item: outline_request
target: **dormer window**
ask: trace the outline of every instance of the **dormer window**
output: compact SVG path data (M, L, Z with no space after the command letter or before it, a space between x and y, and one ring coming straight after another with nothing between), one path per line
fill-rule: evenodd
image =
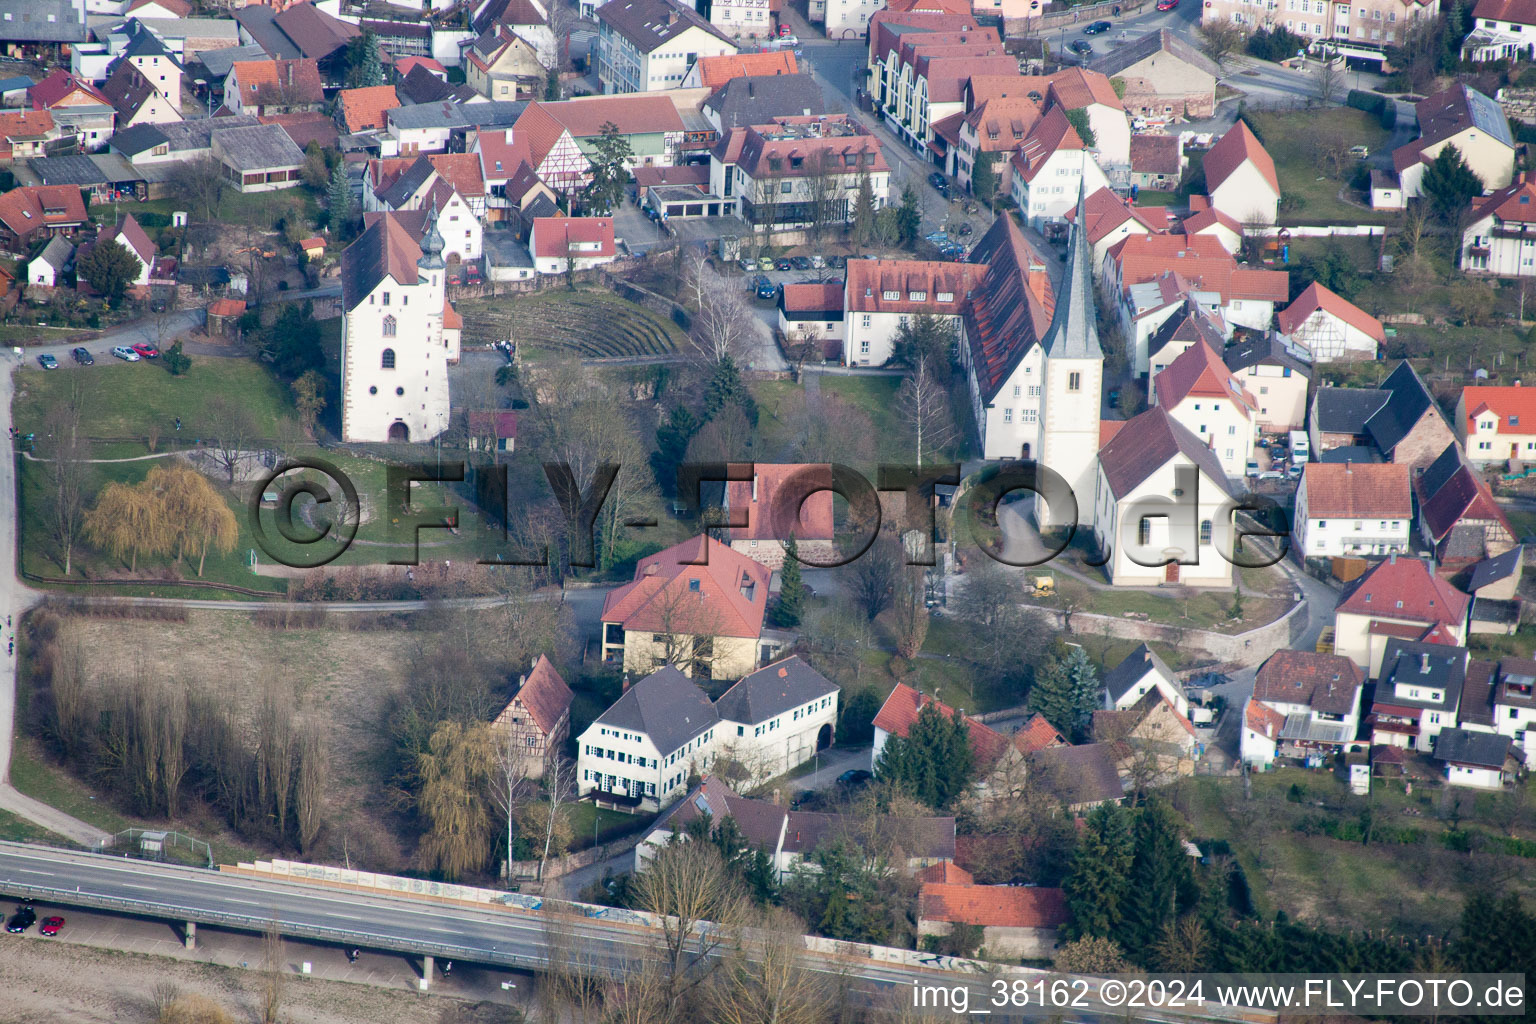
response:
M911 291L909 294L909 301L916 302L926 301L926 291Z
M898 301L900 298L900 292L893 290L884 290L882 293L882 298L887 301Z
M937 293L936 298L939 303L952 303L954 300L954 294L951 292L941 292L943 291Z

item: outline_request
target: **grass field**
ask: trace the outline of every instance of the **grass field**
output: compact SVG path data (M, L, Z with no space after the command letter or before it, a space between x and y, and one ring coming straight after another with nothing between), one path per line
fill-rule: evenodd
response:
M465 344L485 344L512 338L524 358L537 359L552 352L573 352L584 358L611 358L666 355L677 351L684 341L683 332L676 324L647 308L607 291L553 289L536 294L462 300L455 304L465 321L464 338Z
M857 428L860 436L849 438L848 455L840 460L853 466L866 461L910 464L914 456L911 433L901 414L897 398L903 378L894 375L862 376L819 374L820 394L841 399L869 421L867 432L862 424ZM805 385L799 381L753 381L752 389L759 406L758 441L764 459L788 459L806 431ZM962 461L973 454L969 413L963 404L953 400L950 407L956 418L955 439L940 453L927 455L926 461Z
M21 842L63 847L73 847L77 845L66 838L23 819L7 811L0 810L0 841Z
M1244 801L1242 780L1201 776L1181 782L1170 795L1191 823L1193 838L1229 840L1246 873L1261 913L1268 915L1282 909L1292 917L1349 930L1386 929L1408 935L1438 933L1465 897L1494 879L1529 900L1536 888L1536 875L1529 860L1486 849L1466 854L1447 848L1439 837L1452 821L1448 800L1458 794L1417 782L1410 797L1399 783L1377 780L1369 797L1351 796L1345 783L1328 773L1288 768L1252 776L1253 799ZM1500 815L1500 795L1460 793L1454 821L1483 835L1513 833L1528 839L1535 835L1528 812L1512 829ZM1324 818L1353 824L1367 808L1377 828L1414 828L1426 834L1423 842L1413 845L1349 842L1328 838L1306 823ZM1301 786L1300 803L1287 798L1292 783Z
M1263 139L1264 147L1274 160L1282 195L1295 197L1303 202L1299 209L1281 209L1280 224L1355 223L1395 223L1399 215L1344 203L1337 196L1347 183L1352 166L1336 177L1324 172L1319 155L1320 144L1341 135L1349 145L1366 144L1374 153L1391 137L1374 116L1351 108L1340 107L1281 113L1256 112L1251 115Z

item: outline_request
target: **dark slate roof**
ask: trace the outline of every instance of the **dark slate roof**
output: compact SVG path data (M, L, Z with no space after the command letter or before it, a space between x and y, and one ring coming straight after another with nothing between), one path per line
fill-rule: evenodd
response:
M1102 356L1097 329L1097 308L1093 285L1090 248L1087 241L1086 188L1080 184L1076 213L1050 327L1041 343L1048 357L1075 358L1097 358Z
M1040 772L1043 788L1065 804L1073 806L1121 799L1125 795L1124 786L1117 771L1111 744L1092 743L1083 745L1050 747L1032 754L1033 766Z
M670 754L719 722L719 716L707 696L699 686L671 665L665 666L631 686L618 700L596 719L595 723L645 734L662 755Z
M276 27L298 46L303 56L321 60L346 46L351 39L362 34L356 26L325 13L311 3L298 3L284 9L274 20Z
M1456 475L1463 465L1460 449L1456 444L1450 444L1429 466L1424 469L1418 481L1422 494L1431 496L1438 492Z
M1476 732L1455 728L1441 730L1436 740L1434 755L1436 760L1476 766L1492 770L1502 770L1509 753L1512 737L1496 733Z
M253 4L234 11L234 17L245 35L249 35L263 50L267 55L275 59L294 59L304 56L303 51L275 24L276 12L273 8L260 4Z
M209 118L200 118L149 125L140 125L115 133L109 140L110 148L131 157L166 142L172 152L191 150L205 150L211 148L211 137L216 132L234 128L254 127L262 123L252 114Z
M88 33L83 4L77 9L72 0L0 0L0 42L38 42L69 43L86 41Z
M1312 367L1296 358L1272 332L1260 337L1251 335L1244 341L1225 349L1222 355L1225 365L1233 372L1262 364L1275 365L1291 368L1292 372L1310 378L1312 374Z
M1380 389L1368 389L1324 387L1318 389L1314 402L1314 424L1320 433L1345 433L1365 435L1368 420L1388 401L1389 393Z
M166 135L159 130L159 126L151 124L141 124L114 133L109 140L109 146L111 150L118 152L131 159L139 154L151 151L157 146L167 144L169 140Z
M1402 361L1381 386L1389 394L1386 403L1372 415L1365 426L1372 440L1383 453L1388 453L1411 431L1427 410L1432 409L1443 418L1423 382L1407 361Z
M120 57L161 57L168 60L179 69L183 67L179 60L167 49L158 37L136 21L131 23L131 39L121 52Z
M1182 688L1173 672L1144 642L1103 676L1102 683L1116 703L1129 691L1131 686L1151 671L1156 671L1171 683L1176 692L1182 692Z
M1482 561L1473 567L1468 589L1473 592L1521 571L1523 547L1517 545L1505 553Z
M716 701L715 708L720 718L739 723L759 723L827 695L837 692L839 688L797 656L792 656L745 676Z
M436 102L391 108L385 112L386 121L389 125L405 130L414 129L467 127L470 123L462 113L459 105L450 101Z
M415 104L430 103L450 98L453 94L456 87L443 80L420 64L412 67L409 73L395 85L397 95L404 104Z
M1207 313L1190 303L1184 312L1174 314L1148 337L1148 356L1155 355L1171 343L1176 341L1203 342L1209 345L1213 351L1221 352L1225 344L1225 337Z
M698 28L735 46L735 42L690 7L671 0L612 0L597 9L596 16L599 21L608 23L613 30L631 42L639 52L649 53L665 45L689 28Z
M382 204L388 207L397 208L401 206L413 196L435 172L435 168L426 156L420 156L381 192L377 193L377 197Z
M1453 712L1458 706L1466 675L1469 654L1465 648L1394 638L1387 639L1383 654L1380 677L1373 703ZM1409 685L1418 685L1443 691L1441 701L1400 697L1394 691L1399 680Z
M1495 710L1493 704L1493 694L1497 667L1495 663L1476 659L1469 661L1457 716L1458 724L1478 725L1495 728Z
M461 104L458 109L469 125L476 128L487 129L513 126L529 105L529 101L518 101L496 100Z
M731 79L711 94L704 102L704 106L718 113L722 131L732 128L767 123L776 117L813 115L828 112L821 88L811 74L746 76Z
M44 185L74 185L87 186L141 181L145 178L118 153L87 154L29 159L28 166Z
M259 125L217 131L212 138L225 161L236 170L245 171L301 166L305 161L304 154L280 125Z
M29 77L22 75L0 79L0 94L30 89L37 84Z
M1473 622L1495 623L1501 625L1518 625L1522 611L1522 602L1518 600L1504 600L1481 597L1474 597L1470 617Z
M1353 463L1357 464L1380 463L1384 461L1383 457L1374 447L1354 445L1350 445L1328 450L1317 456L1317 460L1324 463Z
M1212 450L1186 427L1171 418L1164 407L1159 405L1140 414L1128 422L1099 452L1101 470L1116 497L1123 498L1176 454L1182 453L1230 496L1237 497L1219 461Z
M194 58L194 63L199 64L206 70L211 81L219 81L226 77L232 68L233 63L241 61L259 61L267 58L266 51L259 45L252 44L201 51Z
M1168 29L1161 29L1126 44L1115 47L1107 54L1087 64L1088 69L1113 77L1161 50L1167 52L1172 56L1219 79L1223 76L1221 69L1197 49Z

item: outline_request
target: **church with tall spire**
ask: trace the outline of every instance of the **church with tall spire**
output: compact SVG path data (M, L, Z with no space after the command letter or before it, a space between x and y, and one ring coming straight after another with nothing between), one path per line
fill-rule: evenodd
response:
M1092 524L1104 357L1098 335L1090 250L1083 228L1085 198L1081 191L1062 273L1053 289L1043 264L1010 216L1000 217L972 253L971 259L988 267L962 318L961 361L967 376L983 457L996 460L1034 459L1064 477L1078 501L1075 522ZM1036 503L1037 520L1042 529L1071 526L1074 510L1068 504L1049 507L1042 501Z

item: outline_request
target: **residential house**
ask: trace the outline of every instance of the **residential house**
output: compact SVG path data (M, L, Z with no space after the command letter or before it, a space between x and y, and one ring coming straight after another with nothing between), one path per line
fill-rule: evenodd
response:
M490 101L467 83L453 84L440 77L425 66L415 65L395 82L395 91L404 106L445 101L472 104Z
M1080 67L1066 67L1051 75L1046 98L1047 105L1069 111L1085 110L1094 141L1091 148L1105 165L1129 167L1132 132L1123 104L1107 75Z
M752 463L734 465L731 470L739 475L750 472L750 479L729 479L725 485L725 508L733 525L721 528L732 549L774 570L783 568L787 540L793 535L801 562L831 564L835 559L832 479L832 467L828 464L784 464Z
M464 199L446 177L434 174L429 184L409 197L398 206L381 201L380 209L392 211L415 240L423 241L431 228L436 230L443 243L443 257L451 268L460 263L479 259L483 253L484 230L470 203ZM364 213L365 224L380 214L374 212ZM392 196L395 190L385 191L385 196Z
M1383 670L1383 658L1388 647L1399 640L1432 642L1454 646L1464 644L1469 597L1435 574L1423 560L1391 554L1386 560L1373 566L1349 586L1335 611L1335 653L1349 658L1372 678L1378 678Z
M1487 484L1467 463L1459 445L1452 441L1431 464L1415 477L1414 485L1419 504L1421 533L1434 552L1438 564L1443 568L1462 567L1505 552L1516 544L1516 536L1502 507L1495 501Z
M59 137L59 131L52 117L47 111L25 110L0 110L0 163L45 156L48 144Z
M1207 311L1218 314L1227 333L1240 326L1259 331L1269 328L1276 305L1288 298L1288 275L1284 272L1241 266L1216 238L1205 235L1132 234L1110 248L1105 260L1104 288L1116 298L1131 364L1137 374L1148 372L1147 338L1171 316L1184 309L1190 298Z
M679 88L698 58L737 54L738 45L696 11L673 0L611 0L597 9L596 69L604 94L631 93Z
M180 113L131 62L121 61L101 87L101 94L106 97L114 109L116 129L121 130L142 124L155 124L181 120Z
M184 81L186 77L185 65L205 52L234 46L240 42L239 26L229 18L211 17L137 17L138 24L158 39L174 59L182 64Z
M75 247L65 237L55 235L47 244L27 265L27 273L26 282L30 288L52 288L62 283L64 272L72 261Z
M1271 655L1256 672L1253 695L1246 705L1240 741L1240 758L1251 767L1267 769L1277 756L1304 758L1344 754L1356 745L1365 677L1360 668L1346 657L1300 650L1280 650Z
M507 750L516 753L519 773L525 778L541 778L551 758L559 756L569 734L571 705L574 695L547 657L540 655L533 663L530 672L520 677L518 689L492 723L494 728L507 733Z
M1515 141L1505 114L1497 101L1464 84L1457 84L1420 100L1416 106L1420 136L1393 151L1393 162L1406 199L1422 196L1421 181L1425 169L1445 146L1454 146L1482 183L1485 191L1502 190L1512 182L1515 162Z
M733 78L719 87L705 99L700 109L704 117L717 133L723 133L734 127L773 123L777 118L794 116L807 117L827 113L821 87L814 77L807 73L788 75L757 75Z
M181 95L184 66L167 48L158 36L138 21L129 21L127 43L118 54L116 63L130 63L153 87L179 118L182 104Z
M516 100L519 92L536 97L542 95L546 72L534 45L505 25L498 22L464 49L463 62L467 84L480 94L496 100Z
M638 561L633 581L608 593L601 616L603 662L622 664L626 672L641 673L663 664L677 665L685 673L711 679L738 679L758 668L769 645L762 636L771 572L764 566L709 537L698 536Z
M1092 732L1095 742L1109 747L1114 753L1117 771L1130 789L1138 791L1169 784L1192 774L1201 749L1194 726L1186 715L1180 712L1159 689L1154 688L1128 708L1096 710L1092 718Z
M734 79L747 77L762 78L798 75L800 71L795 54L791 49L753 53L702 57L695 61L681 84L682 89L702 88L718 91Z
M88 36L85 5L78 0L0 0L0 47L7 56L17 57L49 56L58 54L64 47L85 41Z
M1435 760L1444 763L1447 785L1471 788L1499 790L1516 776L1516 762L1512 754L1510 737L1449 727L1440 733L1434 752Z
M1367 425L1371 417L1385 405L1391 394L1383 389L1341 388L1324 384L1314 393L1308 418L1309 445L1314 457L1339 449L1358 448L1368 451L1379 460L1380 454L1374 449ZM1354 461L1371 461L1363 458Z
M1189 204L1192 212L1179 223L1185 236L1207 235L1219 241L1223 249L1235 257L1241 255L1245 231L1243 224L1225 212L1210 205L1209 197L1192 195Z
M252 115L238 115L139 125L113 134L109 141L109 150L138 165L149 165L193 160L213 154L212 136L217 132L259 126L262 122Z
M697 684L668 663L631 685L626 681L621 697L593 721L578 737L577 790L579 797L591 795L595 802L632 810L656 812L686 792L689 775L712 772L716 756L715 733L723 727L713 703Z
M224 166L227 176L241 193L264 192L296 187L301 183L305 155L279 125L258 125L213 132L211 138L212 154Z
M28 91L28 106L34 110L47 111L52 117L62 136L74 136L83 150L95 150L113 133L116 112L110 100L95 86L63 69L56 69Z
M1536 461L1536 388L1526 389L1518 382L1511 386L1474 385L1465 387L1457 402L1455 424L1457 438L1464 446L1467 460L1479 469L1494 464Z
M1272 332L1252 334L1223 351L1222 359L1233 374L1243 381L1248 391L1255 395L1258 407L1256 417L1259 430L1266 433L1282 433L1305 428L1309 385L1313 371L1310 365L1301 361Z
M380 138L381 156L408 156L420 153L442 153L447 151L455 132L461 132L469 128L469 121L458 104L448 101L435 103L393 107L385 111L385 134Z
M1011 155L1023 144L1026 133L1030 132L1043 114L1043 101L1039 89L1026 89L1030 79L1020 78L1017 92L977 99L968 111L951 115L934 128L941 136L953 133L955 137L949 168L961 186L971 192L978 192L985 187L975 183L976 167L980 165L993 171L992 192L1007 194L1011 191Z
M708 775L659 817L635 848L635 870L643 870L658 849L672 842L689 837L702 818L709 818L712 832L730 817L743 844L741 852L763 851L781 883L825 843L849 839L855 847L889 849L896 855L898 867L922 877L927 873L965 874L950 863L955 855L955 823L953 818L879 818L869 822L840 815L787 810L776 802L740 797L720 775Z
M549 23L548 4L543 0L489 0L477 7L471 25L472 32L484 34L496 23L505 25L521 38L533 44L543 65L552 68L559 63L561 48L567 44L567 40L557 39ZM591 20L592 12L585 9L585 3L580 16L585 20Z
M1409 748L1425 753L1432 751L1441 732L1455 726L1469 663L1467 648L1439 642L1422 642L1392 637L1385 645L1375 693L1368 721L1372 743Z
M901 324L914 315L935 316L947 323L958 324L967 299L983 272L980 266L942 261L851 259L847 262L843 317L845 334L844 363L851 366L883 365L890 360Z
M1149 337L1147 343L1149 369L1147 383L1150 403L1154 395L1157 379L1173 362L1195 345L1203 345L1214 351L1223 351L1225 344L1225 329L1219 314L1201 307L1195 299L1196 292L1186 298L1183 308L1169 317Z
M1040 750L1026 759L1029 772L1039 786L1074 815L1080 815L1102 803L1117 803L1126 796L1125 782L1120 772L1123 756L1116 743L1096 742L1087 744L1054 746Z
M1086 221L1086 236L1091 252L1091 266L1097 271L1102 267L1109 250L1130 234L1152 234L1164 231L1167 223L1159 211L1148 212L1130 206L1110 188L1102 187L1088 195L1085 203ZM1067 211L1066 220L1075 223L1076 209Z
M1413 519L1413 500L1408 466L1389 463L1367 464L1307 462L1297 489L1293 526L1297 553L1304 558L1327 558L1348 556L1406 554L1410 549L1410 536Z
M613 124L631 148L633 156L629 169L641 166L672 165L683 162L680 156L685 127L674 101L668 96L633 95L583 97L555 103L532 103L517 122L515 128L525 128L525 120L532 121L535 111L548 116L567 131L583 154L582 173L588 172L586 157L592 155L606 125Z
M134 285L148 285L154 268L157 252L156 247L131 213L124 216L124 220L104 230L98 237L95 244L100 244L106 241L116 241L127 249L134 257L139 265L139 273L130 283Z
M1152 690L1157 690L1181 716L1189 715L1189 703L1187 694L1177 677L1159 656L1143 643L1103 675L1101 697L1103 710L1124 711L1133 708Z
M871 86L877 112L883 111L886 126L913 151L942 166L948 166L950 140L938 133L940 124L955 124L948 119L965 112L967 86L974 76L1017 76L1018 61L1008 53L995 28L977 28L972 16L898 14L885 21L884 12L871 23L880 27L869 35ZM939 18L938 31L924 31L922 23ZM916 18L918 25L905 24Z
M1406 204L1401 183L1394 171L1381 169L1371 169L1370 174L1370 184L1369 191L1370 205L1373 210L1405 210Z
M1124 83L1124 93L1120 96L1125 114L1151 121L1200 120L1214 116L1216 80L1224 75L1219 67L1182 37L1164 28L1117 47L1086 65L1089 70Z
M931 883L922 885L918 896L917 931L918 936L948 936L956 925L980 926L982 930L982 944L990 955L1009 959L1049 959L1055 951L1058 930L1068 922L1069 916L1063 891L1057 888L1002 885L966 885Z
M366 226L360 236L342 253L341 272L343 313L341 354L342 438L349 441L428 442L448 428L450 412L448 366L458 359L462 321L445 297L446 265L442 257L443 241L434 229L428 232L425 245L419 244L397 216L387 213ZM404 382L413 381L408 396ZM424 391L414 391L419 381Z
M1302 37L1316 54L1346 57L1355 62L1383 63L1388 48L1406 41L1408 35L1421 21L1433 22L1440 16L1440 0L1366 0L1360 5L1305 4L1296 0L1288 0L1284 10L1284 28ZM1228 20L1252 30L1261 25L1281 28L1281 8L1254 7L1240 0L1213 0L1203 11L1203 24Z
M313 59L301 58L290 60L242 61L233 63L224 81L223 105L230 113L255 115L291 113L319 110L325 99L317 63Z
M1230 501L1238 496L1215 452L1162 406L1156 406L1130 420L1100 451L1094 501L1094 536L1112 586L1145 586L1166 583L1225 588L1232 586L1232 549L1235 541Z
M1462 254L1461 267L1468 271L1486 272L1495 276L1536 277L1536 180L1529 172L1521 171L1509 185L1487 196L1474 199L1468 225L1463 233L1461 243Z
M821 23L828 39L849 40L865 37L875 15L925 14L942 16L967 15L972 11L970 0L893 0L883 3L872 0L808 0L808 20Z
M965 723L979 780L972 795L983 801L1014 794L1035 769L1035 759L1053 753L1055 749L1054 742L1035 726L1010 738L940 701L905 684L898 683L883 703L874 720L874 741L871 756L871 770L877 770L885 747L892 737L906 738L925 706L932 704L938 712L952 719L958 717Z
M1518 61L1536 59L1536 9L1526 0L1478 0L1471 14L1471 30L1461 44L1461 60L1479 63L1500 60Z
M1402 361L1388 376L1380 388L1388 393L1384 404L1370 416L1365 425L1370 441L1382 456L1394 462L1405 463L1416 470L1424 468L1443 453L1445 446L1456 442L1455 432L1416 372L1407 361Z
M16 187L0 195L0 249L13 254L26 255L38 241L60 235L72 235L87 223L87 212L80 188L66 185Z
M554 142L547 151L530 142L531 132L519 129L477 133L471 152L478 162L485 195L486 219L493 224L516 219L536 196L546 196L553 211L557 188L566 191L580 188L587 162L563 127L553 123L547 127ZM552 120L540 112L537 118ZM529 111L537 111L537 105L531 105Z
M1491 702L1496 731L1510 738L1523 751L1525 760L1529 761L1536 751L1533 747L1532 729L1536 729L1536 660L1507 658L1500 660Z
M529 249L534 259L536 272L543 274L561 274L612 262L616 257L614 223L611 217L572 218L563 216L536 217L530 234Z
M1317 282L1313 282L1288 306L1277 314L1280 335L1285 341L1310 353L1314 364L1342 361L1374 360L1385 341L1384 329L1378 320Z
M1257 400L1225 365L1216 351L1208 344L1198 343L1190 346L1154 378L1150 393L1152 404L1166 409L1171 417L1208 445L1227 477L1241 479L1253 454L1255 436Z
M510 410L471 410L466 413L466 425L470 450L482 450L492 453L494 457L514 452L517 433L517 417L515 412Z
M387 126L386 112L401 105L392 85L377 86L342 90L337 95L337 110L342 128L349 133L378 132Z
M316 60L326 90L339 89L344 83L347 69L346 52L348 44L362 32L358 26L326 13L313 3L303 2L286 5L282 10L266 5L254 4L235 10L234 17L239 26L239 43L260 45L273 59L310 58Z
M839 114L807 117L781 117L768 124L731 129L711 152L710 194L733 198L743 220L766 231L852 223L861 183L868 181L876 210L886 205L890 172L877 139L850 116Z
M1227 215L1246 228L1249 224L1274 225L1281 193L1273 160L1245 122L1239 119L1204 155L1203 168L1211 207Z
M363 209L367 212L424 208L432 191L441 183L451 187L467 204L477 218L486 211L486 195L478 158L473 154L456 153L450 154L430 153L414 157L385 158L368 162L364 176Z
M1511 600L1516 597L1524 566L1523 561L1524 544L1517 544L1504 553L1475 564L1472 568L1467 587L1468 592L1478 597L1500 600Z
M790 656L745 676L717 699L714 706L721 723L716 742L719 756L730 760L731 765L717 763L715 770L742 784L760 784L791 771L813 758L818 751L826 750L833 742L838 712L839 688L797 656Z
M823 283L786 283L779 290L779 331L790 344L820 343L810 357L811 361L842 358L845 337L844 322L844 282L836 281Z
M1180 185L1187 162L1179 135L1136 134L1129 143L1130 183L1134 188L1168 191L1175 189Z
M1060 222L1077 206L1079 193L1086 195L1108 187L1108 179L1067 118L1062 107L1052 106L1033 126L1011 159L1011 196L1030 226L1040 229L1047 223Z

